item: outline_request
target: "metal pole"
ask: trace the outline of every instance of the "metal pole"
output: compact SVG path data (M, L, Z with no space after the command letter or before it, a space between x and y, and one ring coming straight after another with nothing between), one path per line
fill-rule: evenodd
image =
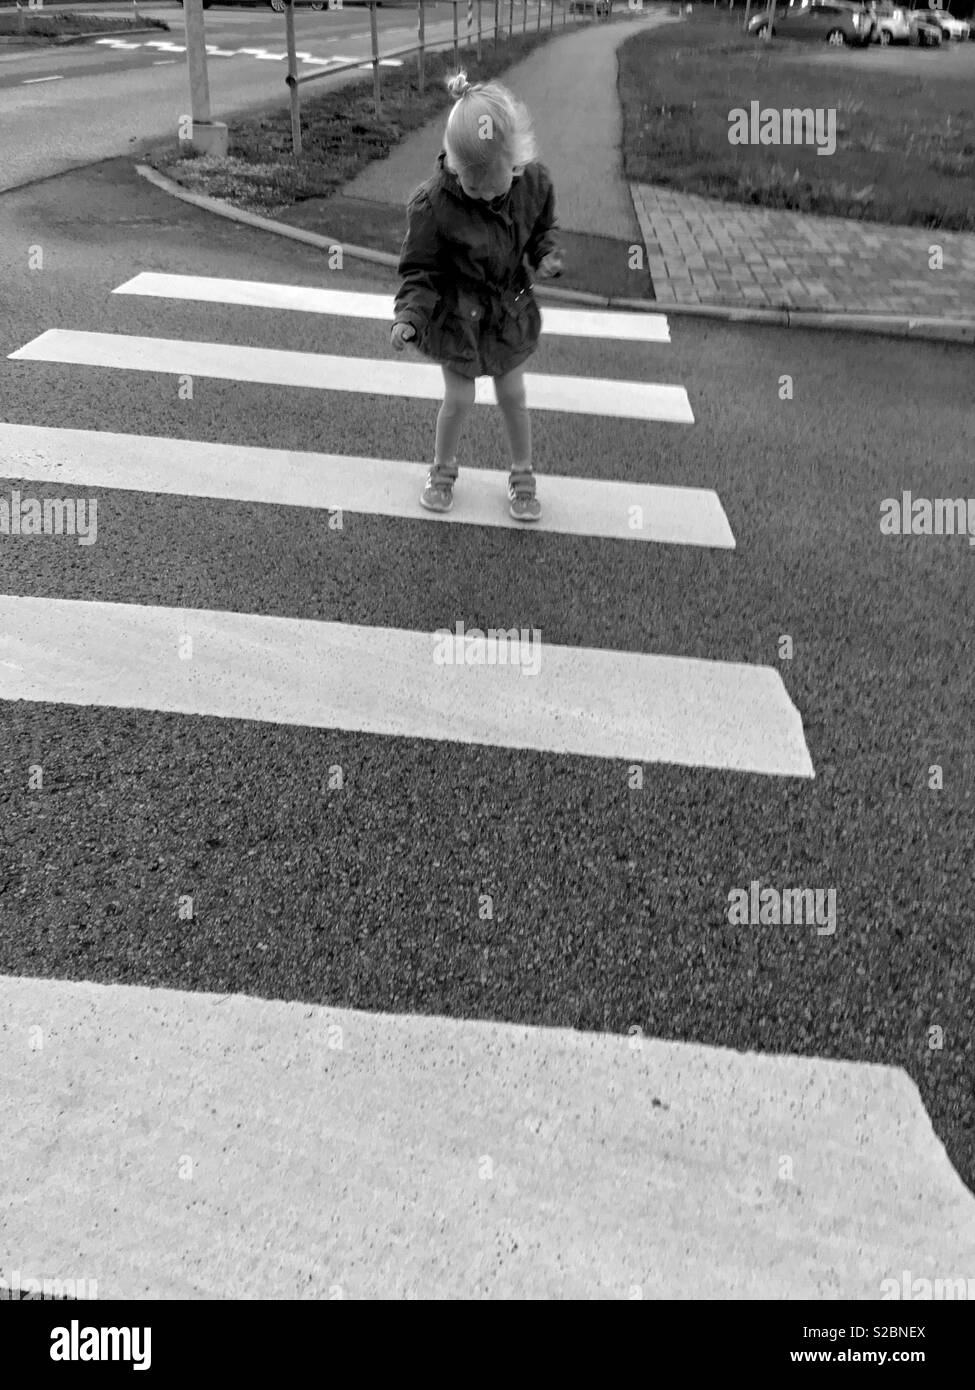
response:
M194 125L198 122L210 122L210 99L206 59L204 19L201 0L185 0L184 11L188 71L190 90L191 117Z
M526 34L527 24L527 8L528 0L522 0L523 6L523 34Z
M453 0L453 47L454 65L455 71L459 66L458 18L457 8L458 0Z
M772 35L772 30L774 23L776 4L776 0L772 0L770 11L769 20L764 37L766 43L770 43Z
M477 58L480 63L482 56L482 0L477 0Z
M376 7L374 0L370 0L369 8L370 12L370 23L374 84L374 106L377 119L381 114L381 100L379 55Z
M418 83L420 94L423 94L425 86L425 48L424 25L424 0L418 0Z
M508 34L509 42L513 35L513 12L514 0L509 0Z
M293 154L296 158L302 155L302 142L300 120L299 94L296 80L297 72L294 9L293 0L287 0L286 9L286 36L288 60L288 72L287 81L290 91L290 101Z
M537 0L537 19L536 32L539 32L541 27L541 0Z

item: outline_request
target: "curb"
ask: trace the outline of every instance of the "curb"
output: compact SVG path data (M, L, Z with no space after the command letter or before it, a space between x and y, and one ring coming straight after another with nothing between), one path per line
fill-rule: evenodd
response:
M0 47L14 45L45 47L83 42L91 39L110 38L122 38L135 34L172 32L167 28L165 31L154 26L135 27L116 31L94 31L85 34L53 36L31 35L0 35Z
M536 283L535 292L546 299L601 308L716 320L732 323L750 323L771 326L868 333L898 337L975 345L975 320L954 320L935 317L898 315L876 315L792 309L788 307L762 308L715 305L682 305L607 296L582 291L557 289ZM323 234L300 229L229 205L221 200L188 191L149 165L140 163L135 166L137 173L162 191L218 216L325 250L341 244L343 255L396 270L398 257L388 253L349 244Z

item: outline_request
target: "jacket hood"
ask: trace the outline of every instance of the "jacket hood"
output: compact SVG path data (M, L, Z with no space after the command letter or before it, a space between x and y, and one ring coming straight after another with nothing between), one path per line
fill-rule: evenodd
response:
M464 192L457 177L446 165L446 148L441 148L437 161L442 187L447 191L467 205L480 205L482 200L470 199ZM521 171L513 176L511 185L506 193L500 197L489 201L485 205L495 211L503 207L516 183L521 177Z

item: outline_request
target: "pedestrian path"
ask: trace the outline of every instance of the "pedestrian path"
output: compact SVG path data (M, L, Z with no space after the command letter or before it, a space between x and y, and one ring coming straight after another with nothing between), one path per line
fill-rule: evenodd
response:
M434 657L433 635L371 627L11 596L3 599L6 633L0 697L184 712L490 745L800 777L814 774L801 722L777 670L733 662L689 660L676 653L633 653L555 646L494 628ZM417 515L416 488L424 470L418 463L237 448L226 445L6 425L1 437L24 477L355 510L396 518ZM443 380L437 366L53 327L9 355L11 359L123 371L149 371L416 399L439 399ZM557 477L546 480L545 530L608 539L734 548L734 540L720 501L712 489L609 483ZM685 388L670 383L526 373L529 408L690 425L694 419ZM296 287L142 273L114 292L295 308ZM636 315L570 313L556 320L562 330L632 340L637 317L651 354L670 342L666 324ZM463 504L432 524L517 525L504 513L502 479L479 470ZM334 316L388 316L385 296L340 295L299 287L296 294L316 312ZM191 666L168 659L181 625L196 632L199 656ZM478 379L476 402L491 402L491 382Z
M631 190L657 301L662 307L699 304L930 317L963 320L975 319L975 234L899 226L740 205L651 185L633 184Z

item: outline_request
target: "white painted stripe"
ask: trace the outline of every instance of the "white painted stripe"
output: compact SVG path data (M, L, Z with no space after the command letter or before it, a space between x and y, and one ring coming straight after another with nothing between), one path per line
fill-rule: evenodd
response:
M287 59L287 53L276 53L263 52L252 55L259 60L282 61Z
M171 373L264 384L423 399L442 399L443 377L439 366L261 348L230 344L51 329L9 355L10 359L54 362L124 370ZM533 409L693 424L693 415L684 387L647 382L525 373L528 402ZM475 381L476 403L494 402L493 383L487 376Z
M115 289L113 293L336 315L347 317L392 321L395 296L341 291L314 286L234 280L222 278L150 272L142 272ZM670 341L666 315L540 307L545 334L666 343Z
M643 1299L877 1300L902 1271L971 1274L975 1241L975 1202L954 1171L910 1077L897 1067L485 1021L369 1013L315 1004L68 980L0 978L0 1125L7 1171L28 1174L4 1209L5 1277L89 1275L102 1299L327 1299L340 1290L346 1299L627 1299L636 1285ZM783 1197L780 1154L797 1155L797 1177ZM179 924L184 939L206 940L206 905L199 921ZM287 932L269 927L269 952L287 950Z
M776 670L768 667L548 644L544 638L510 649L496 638L481 641L482 665L439 664L434 658L439 640L432 633L226 612L0 595L0 698L173 712L639 762L674 764L787 776L814 776L800 718ZM192 659L180 659L180 645L186 635L192 638ZM525 657L521 666L506 661L511 654Z
M34 85L40 83L48 82L56 80L63 80L62 75L53 75L34 79L27 79L22 82L22 85Z
M466 469L455 491L454 509L445 516L426 512L417 503L429 464L82 430L0 423L0 475L52 484L129 490L326 509L427 520L434 524L463 524L523 529L508 513L507 474L496 470ZM736 542L717 494L710 490L633 484L544 475L538 485L543 504L543 518L533 529L555 533L635 541L733 548Z
M237 56L236 50L229 50L214 46L208 45L206 51L208 56Z

